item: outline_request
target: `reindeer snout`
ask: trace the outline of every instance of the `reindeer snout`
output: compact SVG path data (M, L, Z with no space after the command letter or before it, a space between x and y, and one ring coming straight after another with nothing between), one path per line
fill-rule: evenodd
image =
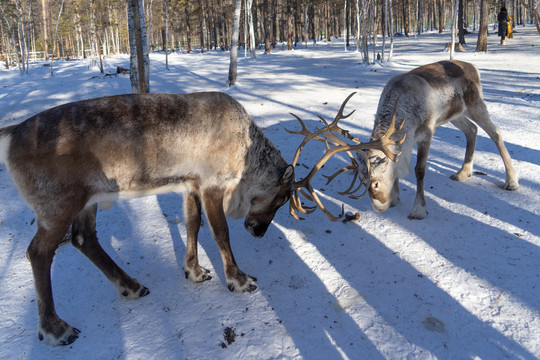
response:
M258 238L263 237L266 232L268 228L269 224L260 223L256 221L246 219L245 223L244 224L246 230L253 236Z
M386 211L390 206L390 201L382 202L376 199L372 199L372 206L374 210L378 213L380 213Z

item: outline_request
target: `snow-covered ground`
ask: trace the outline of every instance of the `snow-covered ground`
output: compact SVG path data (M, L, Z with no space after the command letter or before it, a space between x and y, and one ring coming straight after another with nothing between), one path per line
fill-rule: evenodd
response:
M464 135L450 125L439 128L433 139L426 179L428 217L420 222L407 219L416 192L413 172L400 185L402 203L380 215L372 211L369 199L352 200L335 192L348 186L346 174L327 187L323 200L335 214L343 201L347 213L361 213L359 222L330 222L319 210L298 222L282 207L263 239L250 238L241 221L229 221L233 250L241 268L258 279L259 290L250 294L229 293L225 284L220 256L207 225L201 228L200 249L201 265L212 270L213 280L197 285L185 280L181 267L185 249L185 235L180 194L167 194L118 203L111 210L98 213L98 231L103 247L128 273L150 289L151 295L134 301L119 298L112 284L81 254L68 244L59 248L51 271L58 315L82 331L78 340L66 347L50 347L37 340L37 313L32 274L24 253L36 229L33 212L21 200L3 165L0 169L0 359L339 359L532 359L540 357L540 135L540 38L534 27L518 28L506 47L499 46L497 36L489 35L489 53L474 54L476 34L467 36L467 52L456 52L456 59L472 62L480 69L488 109L500 129L521 179L519 191L503 191L504 167L493 142L480 129L474 167L481 173L464 182L454 182L448 177L460 168L465 146ZM294 52L276 48L271 56L260 53L257 60L239 58L239 86L225 90L229 53L171 54L169 72L164 67L164 54L151 55L151 92L226 91L240 101L289 162L302 138L284 131L299 128L289 111L301 116L313 130L318 125L317 114L332 119L346 96L356 90L346 109L357 112L343 123L357 137L368 140L379 96L390 77L424 64L450 58L443 50L451 35L430 33L413 38L397 38L393 62L368 66L361 64L360 53L343 51L343 40L298 47ZM29 75L20 77L17 70L0 71L0 126L10 125L58 104L95 97L130 92L129 76L104 76L85 62L56 62L54 77L43 63L32 64ZM304 153L300 163L312 166L324 150L320 143ZM105 60L107 73L128 65L127 56ZM320 172L327 175L344 164L339 158ZM318 188L326 188L320 178Z

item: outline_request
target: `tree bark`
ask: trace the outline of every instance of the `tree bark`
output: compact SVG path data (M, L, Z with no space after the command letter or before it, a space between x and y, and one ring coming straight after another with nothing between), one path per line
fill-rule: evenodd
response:
M480 23L478 33L478 37L477 41L476 52L487 52L487 39L489 18L489 0L481 0L480 5Z
M48 6L47 4L47 0L41 0L42 8L43 31L43 44L45 61L49 59L48 48L48 19L47 10Z
M145 19L144 10L142 7L142 0L129 0L128 15L129 20L130 46L130 75L132 91L134 93L149 93L149 78L147 64L149 65L147 41L145 25Z
M262 13L263 19L264 34L265 42L265 54L270 54L271 52L271 46L270 39L271 37L269 19L270 13L269 0L263 0L263 15Z
M458 36L459 40L458 40L460 44L466 44L465 37L464 14L463 2L465 1L461 0L459 3L458 16Z
M233 20L233 29L231 42L230 55L230 60L229 73L227 83L227 87L231 87L237 83L237 55L239 32L240 24L241 6L242 0L235 0L235 4Z

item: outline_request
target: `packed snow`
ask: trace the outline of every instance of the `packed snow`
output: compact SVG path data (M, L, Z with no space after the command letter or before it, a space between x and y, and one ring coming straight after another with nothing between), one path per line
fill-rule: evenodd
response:
M220 255L207 225L201 228L199 250L201 265L212 270L213 280L200 284L189 283L181 270L186 238L180 194L167 194L116 203L112 210L98 212L98 234L104 248L128 273L150 289L150 295L137 300L123 300L102 273L70 244L58 248L52 270L54 298L59 316L82 331L78 340L66 347L51 347L37 340L37 310L31 269L24 253L36 230L33 212L23 203L4 166L0 167L0 358L5 359L503 359L532 359L540 357L540 135L540 36L532 26L518 29L504 47L493 32L488 36L488 53L475 53L476 34L468 35L464 52L457 52L454 58L474 63L480 70L487 105L494 123L499 127L521 180L518 191L504 191L505 169L493 141L480 129L475 156L475 175L461 183L449 179L460 168L466 146L463 134L450 124L438 128L433 138L426 177L427 219L417 221L408 220L416 189L414 171L400 183L401 204L380 214L373 211L368 198L354 200L336 193L347 188L351 178L346 173L327 186L322 177L344 166L347 158L338 156L321 170L314 183L329 210L337 214L343 202L347 214L361 213L358 222L330 222L320 210L297 222L283 206L263 239L252 238L243 228L243 220L229 220L233 251L241 269L258 279L258 290L252 293L230 293L226 287ZM412 38L396 37L393 61L366 66L353 46L345 53L342 39L299 46L292 52L279 46L268 56L259 51L254 61L239 50L238 85L226 90L229 56L228 52L171 53L166 71L164 53L151 54L151 92L180 93L203 91L225 91L241 102L289 163L302 138L284 131L300 129L291 112L303 118L310 130L322 126L316 115L332 120L346 96L356 91L344 112L357 111L342 123L354 136L368 140L380 94L390 77L431 62L449 59L444 45L450 41L450 34L426 33ZM21 76L16 68L0 71L0 126L15 124L45 109L71 101L131 92L128 75L103 75L87 61L54 62L54 77L45 63L32 63L29 75ZM322 156L324 144L318 143L305 148L297 168L297 179ZM114 74L117 66L128 67L128 55L105 59L105 73Z

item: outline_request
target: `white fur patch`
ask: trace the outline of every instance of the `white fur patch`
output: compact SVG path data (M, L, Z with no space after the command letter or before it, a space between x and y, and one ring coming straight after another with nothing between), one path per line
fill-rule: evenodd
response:
M6 164L7 162L8 152L10 145L11 139L11 135L7 135L5 136L0 138L0 163Z
M99 207L103 210L109 210L113 207L114 203L111 201L103 201L99 202Z
M147 196L163 194L174 192L177 193L182 193L186 192L191 189L185 182L180 184L173 184L164 186L157 188L149 189L142 191L126 191L111 193L102 193L94 194L89 200L86 205L91 205L97 203L101 205L104 210L108 210L111 206L114 201L128 200Z
M84 244L84 239L82 235L77 235L76 238L78 244L81 248Z

